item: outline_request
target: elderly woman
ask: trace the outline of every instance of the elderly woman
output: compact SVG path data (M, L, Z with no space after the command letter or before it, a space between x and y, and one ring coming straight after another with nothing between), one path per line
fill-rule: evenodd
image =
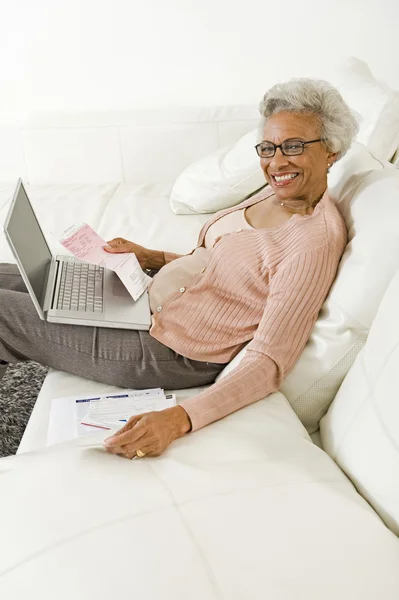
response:
M105 441L106 450L129 458L159 455L175 439L215 421L276 391L302 352L323 303L334 280L339 262L348 239L343 219L327 192L327 171L349 148L357 130L356 121L338 92L326 82L303 79L276 85L266 93L261 104L260 142L255 146L268 187L238 205L215 214L201 229L196 249L184 256L147 249L121 238L109 241L108 252L134 252L143 268L157 270L149 290L153 320L150 332L141 332L60 325L40 321L14 267L3 266L0 282L1 320L0 325L0 358L8 362L30 358L59 369L106 383L138 388L152 387L179 388L209 384L232 358L247 344L244 358L228 375L194 397L185 400L178 406L161 411L133 417L120 431Z

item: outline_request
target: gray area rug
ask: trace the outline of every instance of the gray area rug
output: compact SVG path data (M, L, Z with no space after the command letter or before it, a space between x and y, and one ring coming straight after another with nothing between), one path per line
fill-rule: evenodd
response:
M48 369L35 362L27 362L8 366L6 373L0 382L0 457L8 456L16 453L18 447Z

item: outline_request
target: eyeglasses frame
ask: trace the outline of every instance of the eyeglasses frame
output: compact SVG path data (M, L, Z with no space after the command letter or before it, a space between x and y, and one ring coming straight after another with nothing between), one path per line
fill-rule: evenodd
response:
M265 158L270 159L274 157L277 149L280 148L281 153L285 156L298 156L302 155L306 146L312 143L319 142L323 141L323 138L321 138L304 142L295 138L290 138L283 141L282 144L277 145L271 142L267 142L274 146L274 151L273 155L266 157L262 157L258 151L258 147L262 144L267 140L261 142L254 146L257 153L260 158ZM302 147L302 151L297 154L288 154L284 152L282 146L287 142L292 141L290 140L294 140L300 143Z

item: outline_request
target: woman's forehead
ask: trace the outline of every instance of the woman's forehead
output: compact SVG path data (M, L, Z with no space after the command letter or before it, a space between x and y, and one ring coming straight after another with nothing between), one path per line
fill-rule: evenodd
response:
M286 113L282 112L271 116L265 123L264 132L264 139L272 141L278 139L279 141L291 138L296 138L310 139L318 137L319 133L319 121L316 115L309 113Z

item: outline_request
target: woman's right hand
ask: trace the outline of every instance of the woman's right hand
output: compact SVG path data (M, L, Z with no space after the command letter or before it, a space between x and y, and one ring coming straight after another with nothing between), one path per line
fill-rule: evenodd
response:
M149 250L144 247L127 240L121 237L117 237L107 242L107 246L104 246L104 250L110 253L116 254L117 253L134 253L140 264L143 269L148 268L148 264Z

